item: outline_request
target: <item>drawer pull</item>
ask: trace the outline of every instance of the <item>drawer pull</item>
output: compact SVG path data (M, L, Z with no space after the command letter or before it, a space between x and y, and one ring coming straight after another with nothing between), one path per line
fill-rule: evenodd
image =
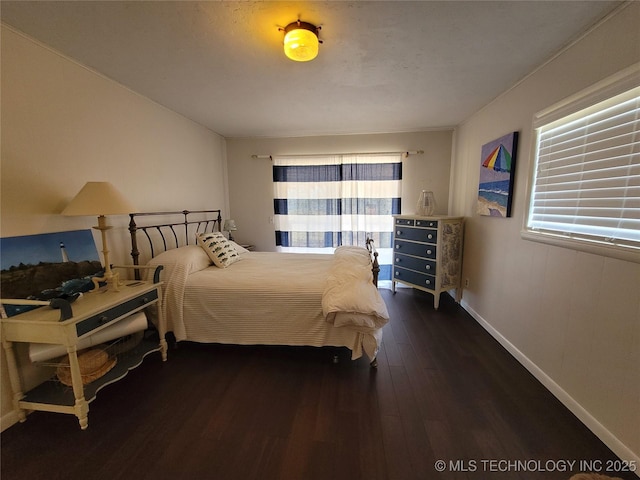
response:
M430 286L431 282L430 280L426 280L425 282L428 286L429 284Z
M395 247L396 249L400 249L400 245L396 245Z
M402 232L401 231L397 231L396 234L396 236L400 236Z
M400 272L396 271L395 274L395 276L399 276L400 274Z
M147 297L143 297L142 300L142 304L145 304L149 302L149 299Z
M99 324L103 324L109 321L109 317L105 315L101 316L98 319Z
M397 258L395 259L396 263L400 263L401 261L401 259L399 258Z
M430 250L426 250L426 254L430 255L432 254L432 250L428 249Z
M432 234L428 234L427 237L428 239L432 239L433 237L433 235Z
M429 265L427 265L425 266L426 270L430 270L431 268L431 266Z

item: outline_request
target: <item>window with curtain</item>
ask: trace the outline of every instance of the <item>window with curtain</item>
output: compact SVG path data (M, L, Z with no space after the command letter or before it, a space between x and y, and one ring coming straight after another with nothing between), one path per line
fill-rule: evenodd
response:
M615 89L617 81L578 97L561 108L539 116L534 125L536 136L535 161L525 236L530 239L537 240L547 238L552 243L612 256L640 261L640 87L625 89L630 79L623 75L624 82ZM625 91L601 100L602 96L623 87ZM599 100L585 108L585 102Z
M401 212L402 153L394 154L362 154L285 157L273 157L274 205L274 218L277 250L285 252L330 253L339 245L355 245L364 246L367 234L373 238L379 254L379 261L381 265L380 280L390 280L392 247L393 215Z

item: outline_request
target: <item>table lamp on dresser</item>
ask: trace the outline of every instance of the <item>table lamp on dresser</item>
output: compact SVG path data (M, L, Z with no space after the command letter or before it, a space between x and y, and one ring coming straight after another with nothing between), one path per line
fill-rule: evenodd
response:
M111 227L106 224L106 215L120 215L132 213L135 209L115 187L109 182L87 182L61 213L66 216L98 216L98 225L93 227L101 232L104 263L104 273L103 277L93 279L96 290L100 282L106 282L106 289L112 288L117 291L120 285L119 274L112 271L109 256L106 233Z

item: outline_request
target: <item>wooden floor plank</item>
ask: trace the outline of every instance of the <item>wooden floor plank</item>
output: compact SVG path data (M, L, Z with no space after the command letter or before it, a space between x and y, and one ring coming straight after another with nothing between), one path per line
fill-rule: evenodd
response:
M177 479L270 480L386 480L491 479L566 480L577 471L493 471L481 461L615 460L616 456L581 423L452 299L444 294L436 312L431 294L400 288L396 294L382 290L391 317L378 358L378 370L372 370L366 357L351 362L348 350L331 348L202 345L185 343L170 351L168 363L151 357L121 381L102 390L90 407L88 431L81 431L74 416L39 412L2 433L0 475L3 480L137 480L165 478ZM631 472L611 472L626 480L637 479Z

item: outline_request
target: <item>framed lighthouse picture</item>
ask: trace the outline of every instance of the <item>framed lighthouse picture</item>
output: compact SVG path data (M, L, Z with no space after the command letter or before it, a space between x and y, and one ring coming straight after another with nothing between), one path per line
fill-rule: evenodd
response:
M481 155L478 196L476 212L481 215L497 217L510 217L513 193L518 136L518 132L513 132L482 146Z
M73 295L86 292L93 288L92 277L101 275L103 269L91 229L0 238L0 261L1 265L0 280L2 287L2 298L13 299L48 300L60 297L64 298ZM7 305L3 305L3 315L13 316L34 307L28 306Z

